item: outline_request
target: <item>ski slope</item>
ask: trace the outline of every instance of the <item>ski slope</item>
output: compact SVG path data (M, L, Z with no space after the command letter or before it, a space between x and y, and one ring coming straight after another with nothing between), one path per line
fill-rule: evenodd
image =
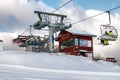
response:
M36 53L21 51L3 51L5 52L0 52L0 80L120 80L120 67L112 63L101 61L93 61L89 58L85 58L80 56L74 56L66 55L59 53L55 54L41 53Z

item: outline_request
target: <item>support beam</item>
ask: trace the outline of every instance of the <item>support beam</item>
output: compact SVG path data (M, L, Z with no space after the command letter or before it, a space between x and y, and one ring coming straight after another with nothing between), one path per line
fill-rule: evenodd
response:
M45 14L51 16L51 15L54 16L62 17L66 18L68 16L65 15L57 14L44 12L36 11L34 11L34 13L41 14Z
M53 53L54 47L54 35L52 26L50 27L49 28L49 52L52 53Z

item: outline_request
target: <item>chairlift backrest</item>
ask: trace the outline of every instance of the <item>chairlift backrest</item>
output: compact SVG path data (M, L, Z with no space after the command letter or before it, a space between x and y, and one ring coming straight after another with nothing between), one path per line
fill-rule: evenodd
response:
M106 25L101 25L100 28L101 32L101 36L99 38L100 40L104 40L115 41L117 39L118 35L117 30L114 26Z
M112 34L118 36L118 34L117 30L114 26L106 25L101 25L101 34L105 34L107 32L108 33L112 32Z

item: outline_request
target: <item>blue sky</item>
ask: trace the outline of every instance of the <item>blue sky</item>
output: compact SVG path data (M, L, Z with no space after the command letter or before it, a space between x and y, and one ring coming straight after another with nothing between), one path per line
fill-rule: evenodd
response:
M120 5L120 0L73 0L72 2L77 5L78 5L87 10L90 9L102 10L103 11L107 10ZM59 5L60 1L61 0L43 0L46 4L55 8L59 6L61 5ZM70 0L66 0L63 2L65 2Z
M86 9L91 9L104 10L112 8L114 5L115 3L116 5L117 0L74 0L76 4L77 2L78 5L82 5L80 6Z

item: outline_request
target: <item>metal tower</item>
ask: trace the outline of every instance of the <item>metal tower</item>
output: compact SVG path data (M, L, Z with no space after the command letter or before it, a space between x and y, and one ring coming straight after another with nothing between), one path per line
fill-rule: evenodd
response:
M62 30L67 29L71 27L70 21L68 19L67 21L67 16L65 15L51 13L36 11L33 12L36 13L38 15L39 19L39 21L38 21L34 24L33 25L34 29L41 30L43 28L48 27L49 29L49 51L52 52L53 52L54 48L54 33L55 33Z

